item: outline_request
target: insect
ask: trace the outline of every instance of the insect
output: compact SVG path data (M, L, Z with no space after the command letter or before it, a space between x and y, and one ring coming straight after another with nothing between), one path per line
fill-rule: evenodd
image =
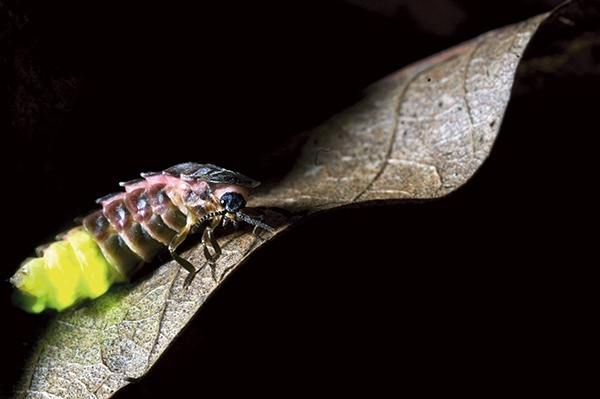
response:
M184 284L186 288L203 267L197 268L179 255L176 251L190 233L201 232L204 255L214 274L214 266L222 251L214 235L214 230L221 224L244 222L272 232L273 228L241 212L251 191L261 183L240 174L214 165L189 162L173 166L161 172L141 173L141 179L120 183L125 191L103 197L96 201L103 207L82 219L81 225L70 230L55 241L36 250L38 257L26 259L10 280L15 288L16 304L30 313L39 313L47 309L65 310L80 299L88 298L93 299L105 293L114 282L127 282L144 263L151 262L159 253L168 250L175 261L189 272Z

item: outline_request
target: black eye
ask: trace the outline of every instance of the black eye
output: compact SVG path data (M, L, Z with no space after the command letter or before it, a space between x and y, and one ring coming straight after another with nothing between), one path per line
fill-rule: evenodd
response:
M227 212L234 213L244 208L246 204L245 199L242 194L234 192L227 192L221 196L220 203L225 208Z

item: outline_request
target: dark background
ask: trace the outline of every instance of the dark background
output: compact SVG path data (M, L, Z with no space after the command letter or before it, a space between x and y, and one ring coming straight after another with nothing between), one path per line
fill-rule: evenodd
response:
M468 185L442 201L333 212L313 218L257 253L210 300L175 345L143 381L124 389L118 397L162 397L190 390L206 396L229 394L304 395L361 393L373 396L417 389L422 392L509 391L520 381L531 383L538 361L554 362L546 348L552 315L568 313L560 300L571 287L554 279L561 272L554 265L577 266L586 246L583 241L570 241L591 216L583 205L589 199L587 158L576 156L597 131L593 104L585 100L587 93L597 93L598 78L570 68L532 85L528 80L512 102L492 156ZM292 166L288 142L358 100L365 86L410 63L479 34L550 10L559 1L348 1L224 2L190 6L189 2L0 1L0 131L3 142L2 168L4 172L1 280L5 282L33 249L67 227L71 220L93 208L95 198L118 190L117 182L184 161L211 162L267 182L276 181ZM0 379L0 398L18 376L27 353L45 323L45 316L29 316L9 306L11 286L6 282L0 287L4 337L3 359L15 366ZM598 48L581 63L597 65Z

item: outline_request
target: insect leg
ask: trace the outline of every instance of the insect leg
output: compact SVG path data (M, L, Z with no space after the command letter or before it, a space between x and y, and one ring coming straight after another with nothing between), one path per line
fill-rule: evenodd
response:
M188 216L187 222L180 232L175 235L169 244L168 249L173 259L181 266L189 272L184 283L184 290L188 287L195 276L202 268L196 269L190 262L179 255L175 251L179 245L185 241L190 230L194 223L191 217Z
M212 228L207 227L204 231L202 238L202 242L204 247L204 254L207 259L210 265L214 265L219 257L221 256L222 252L220 247L213 234ZM214 254L210 253L209 247L213 248Z
M213 233L213 229L219 225L221 217L216 217L212 222L210 226L206 226L202 236L202 242L203 246L204 254L211 268L213 280L217 281L215 274L215 265L218 258L222 255L222 251ZM214 253L212 255L210 252L209 247L213 249Z

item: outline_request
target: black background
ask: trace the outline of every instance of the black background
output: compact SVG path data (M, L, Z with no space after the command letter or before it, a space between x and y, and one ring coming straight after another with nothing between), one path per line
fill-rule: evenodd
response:
M563 299L572 289L570 280L559 278L564 269L585 265L586 242L577 238L590 219L590 158L579 155L598 129L587 93L597 93L599 80L571 70L544 80L541 90L522 89L511 103L493 154L469 184L444 200L327 213L310 220L256 253L210 300L175 345L143 381L123 389L118 397L162 397L192 391L200 396L254 394L268 395L361 393L375 397L391 392L511 392L518 382L541 383L543 378L535 373L538 363L552 364L556 351L547 351L556 316L570 313ZM4 213L2 281L7 280L23 258L94 206L93 199L118 190L117 182L184 161L211 162L268 182L278 180L291 166L292 159L284 149L295 137L358 100L367 85L405 65L484 32L550 10L557 1L432 1L426 6L416 1L323 1L227 2L191 5L186 2L0 2L0 129L3 145L4 188L1 202ZM11 389L29 349L45 323L45 316L31 316L10 307L10 284L1 285L5 358L14 365L1 379L0 396Z

